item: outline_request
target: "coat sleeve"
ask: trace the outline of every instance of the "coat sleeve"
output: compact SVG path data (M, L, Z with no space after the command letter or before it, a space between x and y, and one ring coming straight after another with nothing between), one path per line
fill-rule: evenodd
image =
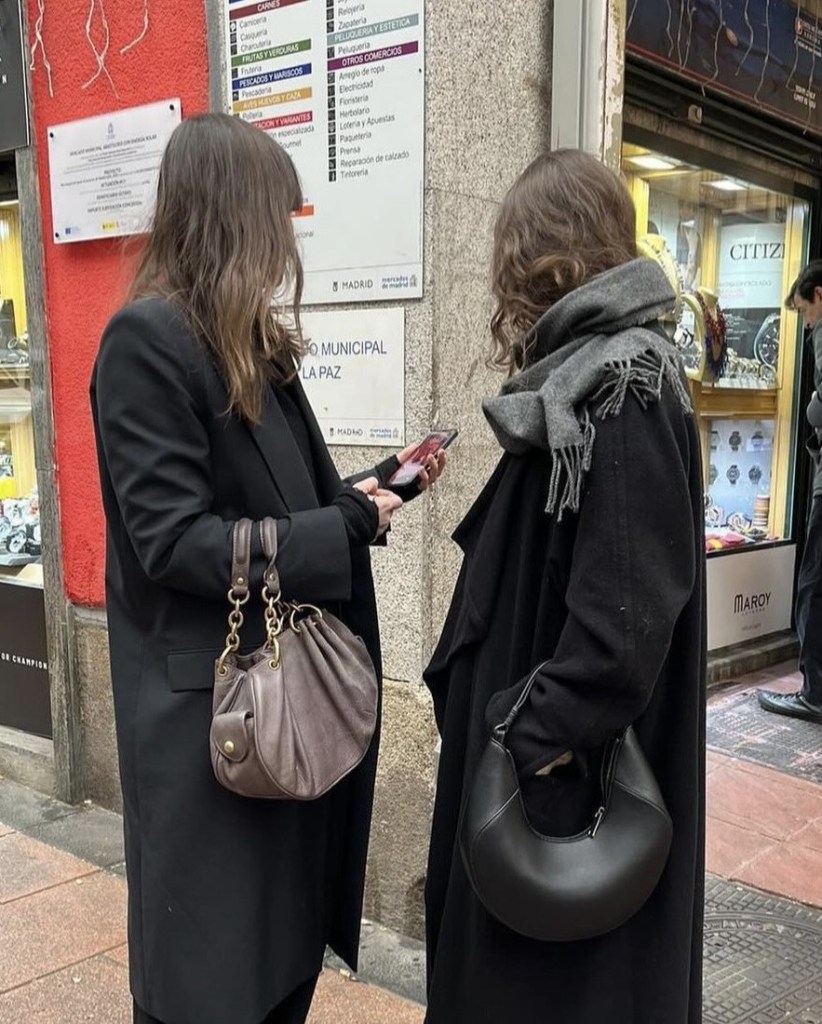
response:
M579 513L566 596L567 617L552 658L540 668L529 699L509 732L509 746L522 776L533 773L564 752L598 748L617 731L634 722L648 705L671 642L674 627L695 586L699 540L696 536L695 509L689 486L690 449L685 418L675 398L663 395L663 401L644 410L629 396L620 416L598 422L593 459ZM503 721L526 682L522 679L517 685L494 696L488 707L487 718L490 725Z
M233 522L212 512L214 501L208 419L203 387L198 385L202 363L199 349L178 318L129 307L115 317L104 334L91 391L101 456L110 479L125 529L139 563L149 579L170 588L214 599L224 599L230 577ZM277 521L279 549L277 563L284 595L319 601L348 600L351 588L350 550L342 514L335 506L294 513ZM256 535L252 548L251 585L260 585L266 561Z
M811 341L814 359L814 379L817 390L822 384L822 321L814 329L811 335Z
M416 479L408 484L389 486L389 479L400 467L398 456L394 455L382 461L370 469L353 475L347 478L346 482L353 485L360 481L369 477L375 477L380 487L392 490L405 504L418 497L422 492Z

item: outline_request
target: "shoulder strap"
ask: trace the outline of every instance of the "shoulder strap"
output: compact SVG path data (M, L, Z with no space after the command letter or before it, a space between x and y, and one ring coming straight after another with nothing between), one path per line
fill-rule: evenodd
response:
M276 561L278 546L276 521L270 517L266 517L259 522L259 528L262 547L264 553L269 562L264 574L264 583L272 594L279 596L280 590L279 577L276 566Z
M248 595L249 589L250 560L251 548L252 522L248 519L240 519L235 524L233 534L232 554L231 587L236 597L242 600Z
M505 721L495 726L492 731L495 737L499 742L504 743L507 734L528 698L535 681L540 672L550 659L541 663L534 669L522 690L516 702L510 711Z

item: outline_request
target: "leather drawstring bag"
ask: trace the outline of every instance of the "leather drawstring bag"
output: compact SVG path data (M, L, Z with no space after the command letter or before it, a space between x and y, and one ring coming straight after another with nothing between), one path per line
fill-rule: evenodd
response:
M505 722L495 727L478 766L459 829L462 859L473 890L488 912L509 929L535 940L562 942L589 939L618 928L640 909L656 888L668 858L672 837L672 823L656 781L632 727L610 741L601 764L601 802L588 829L574 836L553 838L536 833L527 820L513 757L506 746L506 735L528 697L541 666L535 670Z
M373 664L362 640L331 614L312 605L284 602L276 569L277 537L275 520L266 518L259 524L262 546L268 562L262 593L265 608L266 642L249 655L238 654L244 607L248 601L252 522L243 518L234 529L229 628L225 649L215 664L210 750L215 777L224 787L242 796L275 799L312 800L321 797L358 765L369 748L377 724L378 684Z

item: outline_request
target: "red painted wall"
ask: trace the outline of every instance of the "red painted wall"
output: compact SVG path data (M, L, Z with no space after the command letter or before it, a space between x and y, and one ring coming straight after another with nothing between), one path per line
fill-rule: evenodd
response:
M51 214L47 130L51 125L173 97L181 97L184 117L208 109L208 74L204 0L148 0L149 28L144 39L123 56L119 50L139 35L144 21L142 0L105 0L105 10L111 35L107 65L118 93L116 97L104 75L86 89L81 88L98 67L85 35L90 0L45 0L42 35L52 72L54 96L49 95L47 76L39 50L33 74L33 110L43 218L48 342L51 362L57 470L67 597L80 605L103 605L104 530L87 388L101 333L109 317L121 303L128 280L128 267L121 240L54 245ZM26 0L30 39L34 42L38 8L37 0ZM104 33L97 2L91 32L98 49L103 45Z

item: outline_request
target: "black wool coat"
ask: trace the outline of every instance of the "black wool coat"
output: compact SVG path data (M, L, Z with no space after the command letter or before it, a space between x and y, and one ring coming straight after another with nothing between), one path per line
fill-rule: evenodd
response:
M257 1024L296 986L320 970L326 943L355 967L378 739L358 768L321 800L304 803L247 799L223 789L213 777L208 746L214 661L225 645L233 524L239 517L278 519L278 564L283 596L332 609L363 639L380 674L377 621L368 549L351 550L340 511L329 504L342 486L300 385L293 392L310 432L316 487L273 392L268 394L261 424L253 428L226 413L228 393L211 359L171 303L145 298L122 309L107 326L94 371L91 394L107 528L106 591L116 725L124 806L132 992L140 1007L168 1024ZM264 641L262 602L258 597L246 606L241 651L250 651ZM252 593L260 594L265 559L255 530L251 567Z
M506 455L455 534L465 559L443 635L427 673L442 741L427 885L429 996L427 1024L697 1024L701 1019L701 960L704 847L704 687L703 512L699 438L694 417L665 389L661 401L644 410L630 394L621 415L600 422L579 515L566 514L561 523L545 514L550 468L549 454ZM518 936L489 916L472 892L456 843L459 817L492 722L502 721L532 669L547 659L530 699L509 735L529 814L545 835L570 835L590 822L596 787L583 771L612 733L633 722L674 821L673 848L661 883L645 907L617 931L589 941L545 944ZM569 749L576 754L575 764L547 778L532 777L535 770Z

